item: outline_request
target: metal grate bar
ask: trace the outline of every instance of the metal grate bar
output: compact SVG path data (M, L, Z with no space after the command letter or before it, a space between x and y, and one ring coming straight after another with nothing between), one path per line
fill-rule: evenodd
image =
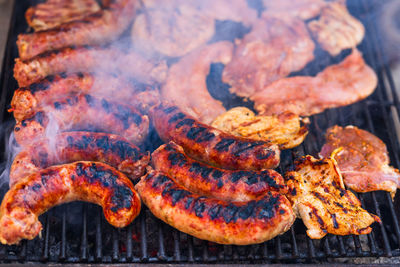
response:
M166 260L166 258L164 246L164 240L163 229L163 225L158 219L157 221L158 229L159 229L158 233L159 246L159 250L157 255L160 260Z
M83 261L87 261L88 257L87 256L87 247L88 243L87 238L87 205L86 202L83 206L82 219L82 229L81 242L81 246L80 250L81 252L80 259Z
M112 259L113 261L117 261L119 258L119 249L118 230L115 228L113 228L112 231Z
M95 236L96 242L95 240L96 245L95 249L96 251L95 256L95 260L97 261L101 261L102 259L103 254L102 253L102 226L101 228L102 218L101 211L99 208L96 217L96 234L95 232L96 238Z
M146 211L144 210L141 215L140 218L140 236L141 254L141 259L142 261L146 261L148 260L147 243L147 239L146 224L145 219L146 221Z
M42 259L43 261L47 261L49 257L49 244L50 226L50 222L49 217L50 219L50 213L46 214L45 232L44 245L43 253L42 255Z
M63 210L62 215L62 219L61 236L61 244L59 258L62 261L64 261L66 257L66 211L67 207L64 207Z
M180 247L180 238L179 233L178 231L174 229L173 231L174 247L174 259L175 261L179 261L181 260Z

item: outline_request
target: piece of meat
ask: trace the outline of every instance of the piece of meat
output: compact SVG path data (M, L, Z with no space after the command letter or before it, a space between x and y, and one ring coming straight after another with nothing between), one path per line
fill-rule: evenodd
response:
M368 132L353 126L342 127L338 126L333 126L327 130L326 137L326 144L323 146L320 154L325 157L333 157L337 162L345 183L347 187L357 192L367 192L379 190L389 191L394 199L397 187L400 187L400 171L390 166L389 165L389 158L386 146L379 138Z
M287 231L293 223L295 218L289 202L286 197L276 192L269 192L256 200L245 202L228 202L202 196L188 191L183 187L175 183L168 177L159 172L152 171L144 177L141 180L135 187L140 195L143 202L155 216L179 230L198 238L222 244L229 244L244 245L260 243L271 239L278 235Z
M3 244L16 244L23 239L32 239L36 237L42 229L38 216L57 205L78 200L83 201L91 202L102 206L105 218L112 225L116 227L124 227L130 224L139 214L141 207L141 202L139 196L135 190L131 181L123 174L106 164L98 162L81 161L69 164L54 166L37 172L26 177L13 186L5 195L0 207L0 242Z
M22 147L33 143L36 139L53 136L59 132L72 131L94 131L118 134L134 144L141 144L147 135L149 128L149 120L147 116L143 115L131 106L114 103L100 98L96 98L88 94L81 94L72 96L45 106L32 117L28 119L17 122L14 129L15 139Z
M36 31L41 31L50 29L61 25L62 24L76 20L82 19L90 14L100 11L100 5L94 0L48 0L45 2L37 5L33 7L28 8L25 14L25 17L28 24L31 27Z
M151 154L152 164L155 169L169 176L173 180L190 191L203 196L220 199L226 201L248 201L253 200L271 191L278 192L282 194L287 193L287 188L281 175L273 170L254 171L236 170L232 171L216 168L203 163L198 162L185 155L183 148L172 142L161 146Z
M140 149L123 138L117 135L112 134L88 132L64 132L48 138L39 140L27 147L17 154L11 166L10 173L10 188L21 179L42 169L55 165L74 162L82 160L103 162L117 169L127 175L130 179L134 180L144 175L146 166L148 165L150 158L149 153L144 154L140 152Z
M33 83L38 82L48 76L63 73L92 72L102 72L111 73L119 76L136 79L138 81L144 83L159 83L165 80L167 69L166 61L150 61L144 58L140 55L134 52L130 52L126 54L116 49L108 48L96 48L81 47L76 49L70 48L65 48L57 51L53 51L25 61L17 58L14 68L14 76L20 87L26 87Z
M15 119L19 121L33 116L37 109L55 100L67 97L74 93L86 93L106 98L106 99L122 103L127 101L133 103L137 95L138 88L128 81L122 78L103 73L103 74L94 75L87 73L74 73L70 74L64 74L49 76L42 80L27 87L20 88L15 91L11 103L11 107L8 111L13 113Z
M265 10L263 11L263 15L273 15L279 17L286 17L288 16L293 17L297 17L303 20L307 20L317 16L320 14L322 8L328 4L323 0L295 0L297 1L289 0L278 0L280 1L272 0L263 0Z
M251 32L244 36L242 40L238 41L231 61L225 67L222 76L223 81L231 86L230 91L242 97L248 97L261 90L274 81L287 76L290 73L301 69L314 58L313 52L315 47L314 43L311 38L303 21L296 18L289 18L265 17L254 23Z
M98 45L108 43L118 38L127 28L134 19L139 3L137 0L104 0L106 8L95 13L89 15L82 19L63 24L58 27L48 30L34 33L20 34L18 37L17 44L19 52L19 56L21 60L26 60L32 58L45 52L73 46Z
M266 140L278 145L280 149L289 149L300 145L306 137L308 133L307 125L309 120L305 119L301 119L298 115L288 112L284 112L278 115L265 116L257 115L249 109L244 107L236 107L229 110L225 113L217 117L213 122L211 126L234 135L257 140ZM300 125L302 121L304 125Z
M197 48L205 44L214 35L215 27L215 23L213 19L200 12L193 6L187 3L168 5L160 2L158 8L151 9L147 9L135 19L135 22L132 28L132 42L135 48L150 55L158 53L170 57L180 57Z
M155 128L161 139L165 142L173 141L182 147L189 156L206 163L210 165L226 169L239 170L259 170L278 167L280 160L280 152L277 145L271 144L266 141L260 141L234 136L217 129L196 121L194 118L183 113L178 107L164 103L151 109L149 114Z
M226 111L221 102L213 98L207 89L206 78L210 70L210 63L221 62L225 64L231 60L233 45L229 42L218 42L200 48L181 58L178 62L171 66L165 83L162 89L162 95L163 99L167 100L176 105L185 112L189 114L204 123L209 124L219 115Z
M313 239L320 239L328 233L339 235L347 235L352 234L357 235L370 233L372 229L370 225L375 222L381 222L379 217L369 213L361 207L361 203L351 191L345 190L341 174L338 170L336 163L333 159L316 159L311 156L305 156L295 161L295 167L294 171L288 172L285 177L289 190L287 196L293 205L293 209L297 215L302 219L307 228L307 235Z
M377 85L377 77L374 71L364 61L361 53L357 50L352 50L354 51L340 63L328 67L324 70L313 77L309 76L298 76L286 78L277 81L266 87L252 96L251 100L255 102L255 109L264 115L277 114L287 111L303 116L307 116L321 112L328 108L338 107L351 104L367 97L374 91Z
M354 48L361 42L364 37L365 31L363 24L351 15L344 4L335 2L327 4L322 10L321 14L318 20L314 20L308 23L308 26L312 34L324 50L328 51L331 55L335 56L339 54L343 49Z

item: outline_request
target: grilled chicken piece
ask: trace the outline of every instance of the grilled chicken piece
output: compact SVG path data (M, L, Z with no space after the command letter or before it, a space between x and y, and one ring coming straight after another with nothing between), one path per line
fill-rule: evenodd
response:
M202 47L190 53L182 58L170 68L166 82L162 88L162 97L181 108L183 111L204 123L209 124L219 115L226 111L221 102L214 99L209 93L207 88L206 79L210 69L210 63L217 62L221 62L225 64L231 60L233 45L229 42L220 42Z
M377 85L377 77L374 71L363 60L362 55L358 50L354 49L352 53L344 59L341 63L334 65L328 67L314 77L308 76L298 76L286 78L277 81L266 87L252 96L251 98L255 103L255 109L262 114L278 114L284 111L288 111L303 116L307 116L321 112L328 108L332 108L351 104L367 97L373 92Z
M301 126L302 119L297 115L287 112L278 115L266 116L261 116L257 115L249 109L244 107L236 107L217 117L213 122L211 126L234 135L259 140L267 140L274 144L278 144L281 149L287 149L295 147L301 144L304 140L308 133L307 127L305 125ZM307 122L307 119L302 121Z
M160 3L159 8L151 9L147 9L137 17L132 29L132 40L134 47L150 55L157 53L171 57L178 57L184 55L198 47L205 44L213 36L215 28L215 24L213 19L200 12L193 6L189 4L176 5L174 2L172 6Z
M310 37L304 22L296 18L290 18L266 17L258 20L254 24L251 32L245 36L242 40L237 42L233 57L230 63L225 66L222 77L223 81L231 86L230 91L242 97L248 97L261 90L274 81L286 76L291 72L300 70L310 61L314 58L313 52L315 46Z
M328 233L339 235L346 235L353 234L357 235L370 233L372 229L370 225L375 222L381 222L379 217L369 213L361 207L361 203L353 193L344 189L342 177L337 167L336 162L332 159L316 159L311 156L305 156L295 162L295 170L287 173L285 178L289 189L288 198L292 203L294 212L302 219L307 228L307 235L313 239L319 239L323 237Z
M84 93L91 94L111 100L123 103L128 102L133 104L137 96L137 92L138 88L126 79L103 73L95 75L87 73L73 73L71 74L63 74L49 76L42 80L27 87L20 88L15 91L11 103L11 108L7 111L13 112L14 118L18 121L31 117L38 109L55 100L67 97L74 93Z
M3 244L16 244L23 239L33 239L41 232L42 226L38 216L57 205L74 201L85 201L97 204L102 206L105 218L112 225L116 227L124 227L128 225L139 215L141 207L141 202L138 194L135 190L131 181L123 174L106 164L98 162L82 161L69 164L53 166L49 168L34 173L26 177L13 186L5 195L0 206L0 242Z
M289 0L263 0L264 5L265 9L264 14L273 15L283 17L289 16L293 17L297 17L303 20L306 20L317 16L320 14L321 10L327 3L323 0L295 0L297 1Z
M71 21L76 20L82 19L90 14L100 11L100 7L96 0L48 0L45 2L29 8L26 12L25 15L28 25L32 27L36 31L41 31L50 29Z
M386 146L379 138L368 132L360 129L354 126L348 126L344 128L339 126L334 126L326 131L326 142L321 151L321 156L335 158L338 164L339 169L343 176L344 182L346 186L357 192L367 192L379 190L384 190L390 192L393 199L398 187L400 188L400 174L399 170L389 166L389 158Z
M19 54L21 60L26 60L48 51L56 50L67 47L89 45L95 45L108 43L118 38L128 27L134 18L138 7L138 0L104 0L105 4L105 9L89 15L83 19L69 22L53 29L39 32L26 34L19 34L17 43Z
M160 62L147 60L140 55L134 52L126 54L116 49L106 48L86 48L82 47L77 49L67 48L46 54L24 61L17 59L14 68L14 76L20 87L25 87L41 80L48 76L63 73L90 72L103 72L117 74L129 78L133 78L140 82L147 83L161 82L165 80L167 69L165 61Z
M334 56L339 54L342 50L356 47L361 42L364 37L365 31L363 24L354 17L350 15L345 5L341 3L332 2L327 4L322 10L321 15L318 20L315 20L308 23L309 28L314 37L322 47L325 50Z

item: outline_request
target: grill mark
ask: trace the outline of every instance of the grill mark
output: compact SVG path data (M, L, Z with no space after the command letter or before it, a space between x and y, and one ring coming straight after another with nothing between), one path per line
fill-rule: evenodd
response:
M173 123L186 117L186 115L180 112L175 114L168 120L168 123Z
M168 107L163 110L165 114L169 114L173 112L174 111L178 110L178 108L174 106L170 107Z
M171 182L171 181L167 176L163 175L148 174L150 175L146 178L149 179L153 178L153 176L157 176L154 179L153 184L152 182L152 187L157 189L158 188L167 182Z
M220 207L222 206L218 204L212 207L208 210L208 214L212 221L213 220L218 219L220 216L220 212L222 207Z
M258 160L262 160L270 158L274 156L275 156L275 151L269 149L267 150L263 150L262 152L258 151L255 155Z
M255 147L263 145L263 143L257 142L249 143L251 142L238 142L237 141L236 146L233 147L232 151L233 155L238 156L239 156L243 153L249 150L254 148Z
M336 229L340 228L339 227L338 223L336 219L336 214L331 214L332 219L334 228Z
M261 171L261 175L258 177L260 177L260 181L266 182L270 187L278 189L285 187L283 185L279 185L277 184L275 179L270 175L269 171Z
M325 225L323 219L318 215L317 211L313 206L312 208L312 213L316 218L318 223L319 223L321 227L325 228Z
M202 127L194 127L190 128L186 135L189 139L194 140L196 140L196 136L200 135L203 132L207 130L206 128Z
M222 215L226 223L234 222L234 223L236 222L238 217L237 214L239 210L239 208L235 205L231 203L223 209Z
M205 210L205 203L200 200L205 199L205 197L198 197L194 202L194 204L193 209L197 217L202 218L203 218L203 214Z
M324 203L326 204L330 204L329 203L327 200L327 199L317 192L312 192L312 194Z
M175 127L177 128L175 129L178 129L182 127L183 126L188 125L186 126L192 127L195 121L193 119L187 118L182 120L178 123L177 123Z
M106 113L110 113L111 112L111 108L109 102L104 99L101 100L101 105L103 109L104 109Z
M168 155L168 160L172 166L177 165L180 167L182 167L187 163L185 157L183 155L176 153L172 153Z
M50 86L50 83L46 82L41 82L32 84L30 85L28 90L33 94L37 93L39 91L43 91L47 90ZM28 88L22 88L22 90L26 90Z
M223 138L221 141L216 144L214 148L218 151L221 152L225 152L229 151L229 147L236 141L233 139Z
M238 215L242 220L246 220L247 219L251 216L253 215L254 217L254 210L256 206L256 201L253 200L249 202L245 206L241 207Z

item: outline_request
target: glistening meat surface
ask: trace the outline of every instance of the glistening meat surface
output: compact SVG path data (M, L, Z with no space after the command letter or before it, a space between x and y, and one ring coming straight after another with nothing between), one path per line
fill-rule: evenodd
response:
M354 49L352 53L345 58L341 63L334 65L328 67L314 77L308 76L298 76L281 79L271 84L255 94L251 98L255 103L255 109L263 114L278 114L284 111L288 111L303 116L307 116L321 112L328 108L338 107L351 104L367 97L374 91L377 85L377 77L375 73L364 61L361 54L358 50Z
M153 166L156 170L164 173L171 177L172 180L188 189L190 191L205 196L219 199L227 201L248 201L253 200L271 191L282 193L287 193L287 188L281 175L273 170L252 171L238 170L231 171L213 167L189 158L181 147L170 141L169 143L161 146L152 153L152 162Z
M141 207L140 199L131 182L126 176L113 168L103 163L95 162L81 161L69 164L54 166L40 171L26 177L13 186L5 195L0 207L0 242L4 244L16 244L23 239L33 239L40 233L42 226L38 218L38 216L57 205L77 200L91 202L102 206L105 218L112 225L116 227L124 227L130 224L139 214Z
M150 116L153 124L158 134L164 142L173 141L182 147L188 155L207 164L226 169L241 170L259 170L278 167L280 160L280 152L277 145L272 144L267 141L260 141L238 137L227 133L199 122L192 117L184 114L178 107L165 103L155 107L150 110Z
M389 191L394 198L397 188L400 187L400 174L399 170L389 166L389 158L386 146L379 138L366 131L353 126L342 127L338 126L334 126L326 131L326 142L321 151L321 155L325 157L333 157L337 162L345 183L348 187L357 192L366 192L380 190Z
M143 177L135 187L144 203L156 217L160 219L181 231L202 239L222 244L229 244L244 245L260 243L271 239L278 235L287 231L293 223L295 218L289 202L286 197L275 192L269 192L261 198L247 202L228 202L202 196L191 192L176 183L167 176L161 173L152 170L150 173Z

